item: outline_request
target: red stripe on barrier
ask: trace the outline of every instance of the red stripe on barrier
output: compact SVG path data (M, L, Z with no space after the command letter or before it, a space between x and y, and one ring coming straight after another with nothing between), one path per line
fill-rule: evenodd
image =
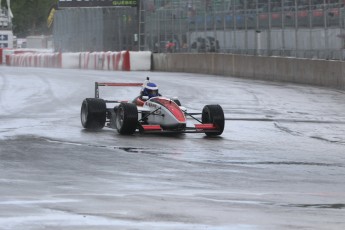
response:
M0 48L0 65L3 64L3 50L4 49Z
M104 66L106 55L105 53L102 53L102 61L101 70L105 69L104 68Z
M130 56L129 51L127 51L124 53L123 60L123 70L126 71L130 71Z
M106 64L108 64L107 69L110 70L110 63L111 57L111 53L108 53L107 55L107 59L108 63Z
M29 51L18 50L14 50L14 54L20 54L28 52Z
M116 53L112 54L112 67L114 71L115 69L116 65L115 67L116 59L116 54L114 54Z

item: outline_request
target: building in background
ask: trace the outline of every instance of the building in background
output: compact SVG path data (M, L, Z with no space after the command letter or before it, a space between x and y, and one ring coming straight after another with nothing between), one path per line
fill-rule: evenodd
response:
M13 36L11 19L8 10L4 8L0 8L0 48L13 48L13 43L14 39Z

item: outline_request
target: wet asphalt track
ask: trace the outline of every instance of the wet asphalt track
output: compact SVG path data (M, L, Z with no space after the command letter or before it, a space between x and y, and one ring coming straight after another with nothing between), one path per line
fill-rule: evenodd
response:
M214 76L177 73L115 72L0 67L0 229L18 230L67 229L89 230L128 229L171 230L208 229L345 229L345 224L345 93L334 90L281 83L273 83ZM202 134L188 134L176 136L144 135L120 136L113 130L107 129L97 132L89 132L82 129L79 117L80 105L84 98L94 96L94 81L131 81L142 82L147 75L158 84L163 95L178 96L182 104L192 112L200 111L205 104L221 103L225 113L226 125L223 135L218 138L207 138ZM132 99L138 92L138 88L131 90L117 89L116 93L108 88L103 91L105 98Z

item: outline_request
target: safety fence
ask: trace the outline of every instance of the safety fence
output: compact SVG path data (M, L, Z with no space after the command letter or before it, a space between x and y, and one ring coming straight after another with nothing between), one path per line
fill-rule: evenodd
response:
M56 51L69 52L87 52L91 51L96 52L112 50L130 50L134 51L138 50L137 45L137 41L134 36L137 32L138 27L137 14L137 9L134 7L112 7L108 8L98 7L81 7L69 8L58 10L54 17L53 35L54 39L54 47Z
M214 52L272 56L276 55L290 57L344 60L345 40L345 17L344 0L243 0L239 1L229 0L171 0L167 1L151 0L144 0L142 6L145 24L144 40L143 49L148 49L154 52L181 53L205 53Z
M140 0L138 10L134 7L116 7L104 8L100 7L65 9L58 10L55 15L53 32L55 51L72 52L119 50L133 50L150 51L156 53L164 52L175 53L227 53L304 58L345 60L345 15L344 0L185 0Z
M89 52L63 53L59 52L47 53L24 52L16 53L16 51L12 51L12 53L5 55L6 59L6 65L10 66L33 67L61 68L68 69L87 69L100 70L123 71L147 71L151 69L151 52L147 51L139 52L132 51L108 52ZM9 53L9 50L5 51Z

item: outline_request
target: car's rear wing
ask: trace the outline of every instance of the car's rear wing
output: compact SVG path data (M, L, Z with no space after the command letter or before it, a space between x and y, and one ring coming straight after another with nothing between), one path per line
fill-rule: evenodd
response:
M99 98L99 87L102 86L109 86L126 87L139 87L143 86L143 83L122 83L106 82L95 82L95 98Z

